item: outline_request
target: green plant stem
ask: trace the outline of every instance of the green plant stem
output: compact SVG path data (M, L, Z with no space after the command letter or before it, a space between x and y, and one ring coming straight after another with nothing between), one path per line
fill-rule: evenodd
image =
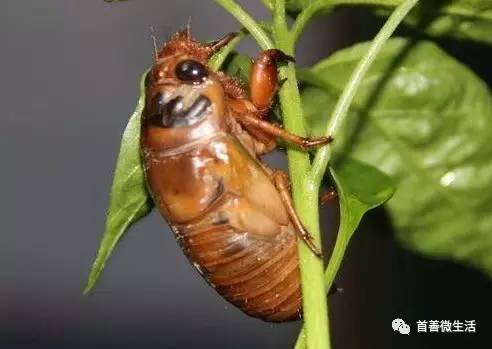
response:
M316 15L319 11L323 10L327 10L335 5L333 5L327 1L319 1L311 4L307 7L298 15L294 24L292 28L292 35L294 40L297 41L301 35L307 25L314 15Z
M249 32L255 39L262 49L270 49L274 47L272 40L270 38L262 28L260 24L253 19L244 9L233 0L215 0L217 4L218 4L235 17Z
M372 64L386 41L390 38L393 33L409 12L418 2L418 0L406 0L396 8L373 40L368 52L358 64L353 73L342 94L338 100L333 113L327 127L325 134L330 135L335 138L338 130L342 124L348 113L350 106L363 79ZM318 150L314 159L311 173L313 178L316 183L320 183L323 177L332 154L331 146L327 145Z
M306 340L308 349L330 349L328 314L326 294L323 279L323 261L312 253L312 252L302 241L299 245L299 259L303 300L303 319L306 330ZM317 246L321 247L321 237L319 225L319 209L318 198L319 188L308 175L310 171L310 159L308 153L290 146L287 151L294 204L300 218L316 242ZM279 92L279 99L285 128L291 132L300 135L306 134L299 90L297 84L296 72L293 63L280 68L280 78L286 80ZM276 47L290 55L294 55L294 41L288 29L285 13L285 0L276 0L274 4L273 21L273 35Z
M304 322L306 329L306 341L309 349L330 349L327 301L323 278L323 263L321 259L314 255L304 243L299 243L299 255L303 301ZM288 151L289 166L294 204L303 223L309 231L318 246L321 246L320 240L318 196L319 188L308 175L310 171L310 159L307 153L298 149L290 147ZM286 129L300 135L306 135L300 95L298 88L295 68L292 63L280 69L280 78L286 80L279 92L280 104ZM259 23L255 22L239 5L232 0L216 0L216 2L233 15L252 35L263 49L273 48L274 45ZM274 4L273 35L275 39L275 47L290 55L294 55L294 42L287 26L284 0L276 0Z
M337 132L347 115L351 104L360 85L364 77L380 51L384 44L391 36L395 30L409 12L418 2L418 0L406 0L399 6L394 11L374 39L368 51L358 64L338 101L327 128L326 134L336 136ZM329 161L331 157L331 150L330 146L326 146L317 151L309 177L313 180L313 185L319 187ZM338 253L335 259L330 259L328 267L325 273L325 286L328 287L332 284L334 278L341 264L343 253ZM295 345L295 349L300 349L309 348L306 337L307 329L303 328ZM338 249L345 250L348 243L337 241Z
M302 242L299 245L299 262L303 300L303 319L306 332L307 349L325 349L330 348L329 335L328 310L326 295L323 278L323 261L312 253L310 249ZM293 199L296 211L305 226L315 241L317 246L321 246L321 237L319 223L319 185L313 182L309 175L310 169L309 155L304 151L289 147L287 151ZM282 77L287 79L279 93L284 125L286 129L296 134L305 135L300 98L294 67L290 66L283 69Z
M237 31L237 36L232 40L224 47L217 52L211 57L209 61L209 65L213 71L218 71L224 63L228 57L237 46L241 40L243 40L248 34L249 36L249 32L244 26L238 33ZM270 23L262 22L258 22L258 24L263 30L267 31L271 31L271 27Z

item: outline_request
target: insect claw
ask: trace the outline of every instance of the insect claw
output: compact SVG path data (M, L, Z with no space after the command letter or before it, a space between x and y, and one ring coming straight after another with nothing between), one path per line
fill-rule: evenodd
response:
M286 61L295 63L296 61L294 57L289 55L284 54L283 59L284 60Z
M284 78L280 79L278 83L279 87L282 87L284 84L288 79L287 78Z
M290 62L295 62L295 58L289 55L278 49L272 49L265 51L265 53L272 61L281 63Z
M328 191L323 194L320 199L320 204L323 205L335 199L338 195L336 191L333 187L330 187Z
M315 244L313 238L308 234L309 235L304 235L302 236L303 240L312 252L314 254L319 258L323 258L322 252L321 252Z
M333 142L333 138L330 136L326 137L321 137L313 139L308 138L304 138L301 144L300 143L301 148L305 149L313 147L325 145L330 143Z

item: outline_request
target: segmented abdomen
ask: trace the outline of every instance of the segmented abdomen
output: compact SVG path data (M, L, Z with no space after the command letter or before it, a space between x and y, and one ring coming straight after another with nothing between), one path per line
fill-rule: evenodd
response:
M295 231L291 225L281 227L280 232L272 235L255 234L239 230L231 225L227 221L212 225L208 223L210 217L206 216L198 222L184 226L173 226L188 257L202 275L223 297L249 315L273 322L293 320L299 318L301 303L301 295L297 251L297 239Z

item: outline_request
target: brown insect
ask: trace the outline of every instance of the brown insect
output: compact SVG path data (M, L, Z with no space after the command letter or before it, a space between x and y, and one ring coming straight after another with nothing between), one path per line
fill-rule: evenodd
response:
M297 235L316 253L320 255L309 234L302 225L293 207L287 175L281 171L271 169L257 157L276 148L276 137L281 138L302 148L312 147L330 142L328 138L308 139L290 133L266 120L277 86L277 63L293 60L279 50L265 50L254 62L251 75L249 97L239 83L222 72L214 72L206 65L210 56L233 38L235 34L229 34L218 41L202 44L192 39L188 31L176 33L156 55L156 62L147 76L146 102L142 123L141 147L148 186L157 207L170 225L187 256L201 274L223 297L249 315L268 321L285 321L299 318L301 306L301 296L297 249Z

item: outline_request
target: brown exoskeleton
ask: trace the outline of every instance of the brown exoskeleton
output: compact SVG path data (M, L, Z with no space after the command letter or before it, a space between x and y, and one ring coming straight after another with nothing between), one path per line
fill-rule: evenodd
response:
M145 110L142 121L141 147L148 186L155 203L172 228L184 251L203 277L226 299L250 315L269 321L284 321L298 318L301 307L301 296L297 249L297 235L316 253L320 254L297 216L292 203L287 175L281 171L271 169L257 157L275 149L277 136L302 148L326 144L329 138L307 139L290 133L265 119L277 88L277 63L293 59L278 50L265 50L254 63L251 75L249 97L238 83L223 73L212 71L207 64L211 55L230 41L235 35L230 34L219 40L208 44L201 44L190 37L189 31L176 33L156 55L156 61L147 77Z

